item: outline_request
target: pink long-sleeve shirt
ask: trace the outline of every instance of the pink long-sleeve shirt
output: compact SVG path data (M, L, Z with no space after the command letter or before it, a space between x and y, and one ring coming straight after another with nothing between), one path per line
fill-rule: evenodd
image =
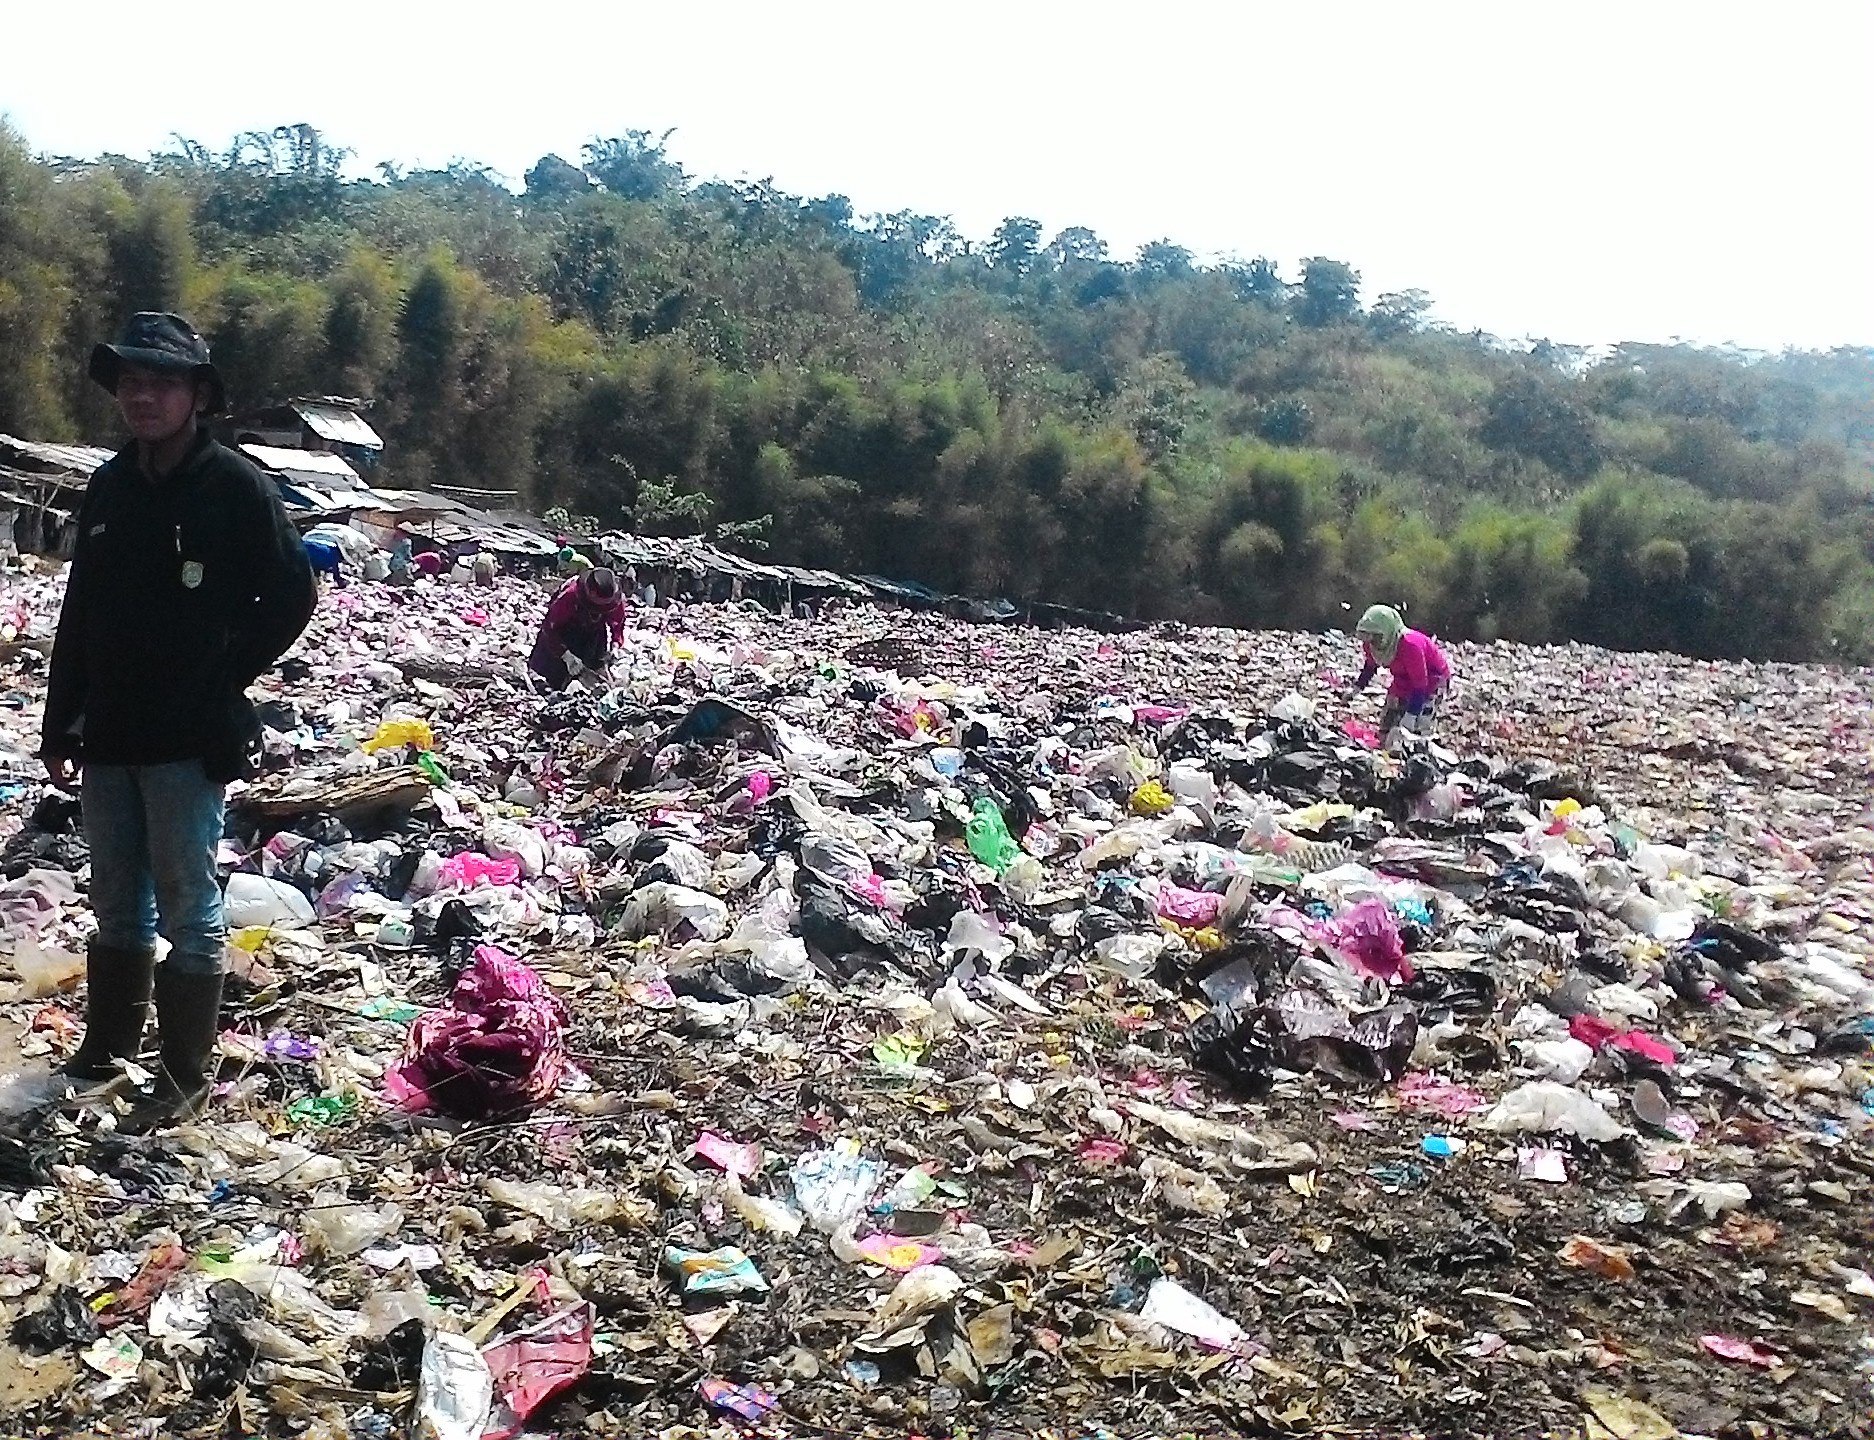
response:
M1387 667L1390 673L1389 698L1398 699L1407 710L1417 711L1448 683L1452 672L1447 659L1435 640L1422 632L1408 628L1402 635L1393 659ZM1364 641L1368 666L1376 667L1381 663L1369 644Z

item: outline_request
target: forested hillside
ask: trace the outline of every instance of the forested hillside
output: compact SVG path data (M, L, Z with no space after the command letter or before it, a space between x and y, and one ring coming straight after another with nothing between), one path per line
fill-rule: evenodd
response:
M110 400L82 379L87 348L137 308L181 308L209 334L237 405L292 394L372 395L389 448L383 483L517 487L527 506L650 526L721 526L767 538L771 558L914 578L948 589L1254 626L1344 623L1345 607L1388 598L1445 636L1565 639L1771 659L1874 654L1874 351L1746 357L1682 347L1624 346L1591 356L1557 345L1517 346L1432 325L1423 293L1364 296L1354 264L1318 257L1290 275L1261 259L1205 265L1168 240L1120 262L1094 233L1009 218L986 245L968 245L938 216L856 216L848 201L688 177L655 136L637 131L534 166L519 196L473 167L348 179L344 155L301 126L210 150L188 143L151 160L49 161L0 128L0 430L42 439L112 439Z

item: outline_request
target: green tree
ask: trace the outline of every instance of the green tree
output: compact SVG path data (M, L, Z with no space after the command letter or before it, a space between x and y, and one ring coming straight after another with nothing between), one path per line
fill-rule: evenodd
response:
M591 192L595 183L587 173L554 153L540 158L524 177L525 197L530 204L552 206L580 198Z
M1317 328L1349 322L1358 317L1360 311L1358 295L1361 274L1346 263L1318 256L1304 259L1302 278L1295 301L1295 314L1300 323Z
M683 187L687 179L684 169L667 155L666 145L673 131L667 130L656 137L646 130L630 130L621 136L595 140L585 147L585 171L607 191L621 198L631 200L653 200Z
M1025 217L1008 217L998 226L988 248L989 261L993 268L1017 277L1025 275L1034 268L1039 258L1042 228L1039 222Z
M1561 390L1559 383L1523 369L1501 381L1492 392L1478 437L1486 444L1544 462L1554 473L1576 482L1592 475L1602 464L1602 454L1590 414Z

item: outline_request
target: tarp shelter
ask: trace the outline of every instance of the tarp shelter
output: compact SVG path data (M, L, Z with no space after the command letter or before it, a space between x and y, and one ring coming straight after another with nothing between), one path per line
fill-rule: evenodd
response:
M324 517L371 507L375 497L353 468L340 454L245 443L239 449L277 479L276 485L290 510Z
M915 582L894 580L874 575L858 575L856 579L876 597L912 608L940 608L952 597Z

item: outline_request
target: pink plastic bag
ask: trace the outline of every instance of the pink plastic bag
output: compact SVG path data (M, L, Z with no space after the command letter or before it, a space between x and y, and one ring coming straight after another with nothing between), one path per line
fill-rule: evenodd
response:
M1320 928L1322 941L1344 957L1360 973L1389 981L1411 981L1415 972L1404 951L1396 916L1386 901L1375 898L1362 901L1346 913L1324 923Z
M1568 1027L1571 1037L1596 1050L1602 1049L1616 1042L1621 1033L1618 1026L1600 1017L1583 1013L1571 1016Z
M1619 1036L1612 1042L1614 1047L1638 1054L1661 1065L1670 1066L1676 1064L1679 1057L1676 1051L1667 1043L1643 1031L1631 1030Z
M436 1112L466 1121L496 1119L522 1112L553 1098L567 1066L563 1040L566 1012L533 970L493 946L481 946L457 982L448 1008L426 1012L413 1023L400 1058L386 1070L385 1093L408 1110Z
M763 1161L761 1148L757 1143L739 1144L716 1132L706 1130L699 1137L694 1147L697 1156L709 1162L740 1181L760 1172Z
M1157 914L1187 927L1200 928L1214 924L1220 912L1223 896L1212 892L1191 890L1168 884L1161 887L1157 899Z
M1779 1357L1766 1347L1749 1340L1716 1334L1708 1334L1700 1337L1700 1344L1707 1352L1727 1360L1766 1369L1775 1368L1780 1362Z
M513 885L518 883L522 874L520 862L515 858L497 859L477 852L465 851L450 857L442 863L441 874L444 880L457 888L470 889L483 882L496 886Z
M1343 723L1341 732L1350 739L1368 749L1377 750L1383 743L1383 738L1375 728L1356 718L1350 718Z
M1487 1106L1489 1102L1481 1092L1426 1072L1416 1072L1402 1077L1396 1090L1401 1104L1409 1108L1431 1110L1449 1119L1457 1119Z

